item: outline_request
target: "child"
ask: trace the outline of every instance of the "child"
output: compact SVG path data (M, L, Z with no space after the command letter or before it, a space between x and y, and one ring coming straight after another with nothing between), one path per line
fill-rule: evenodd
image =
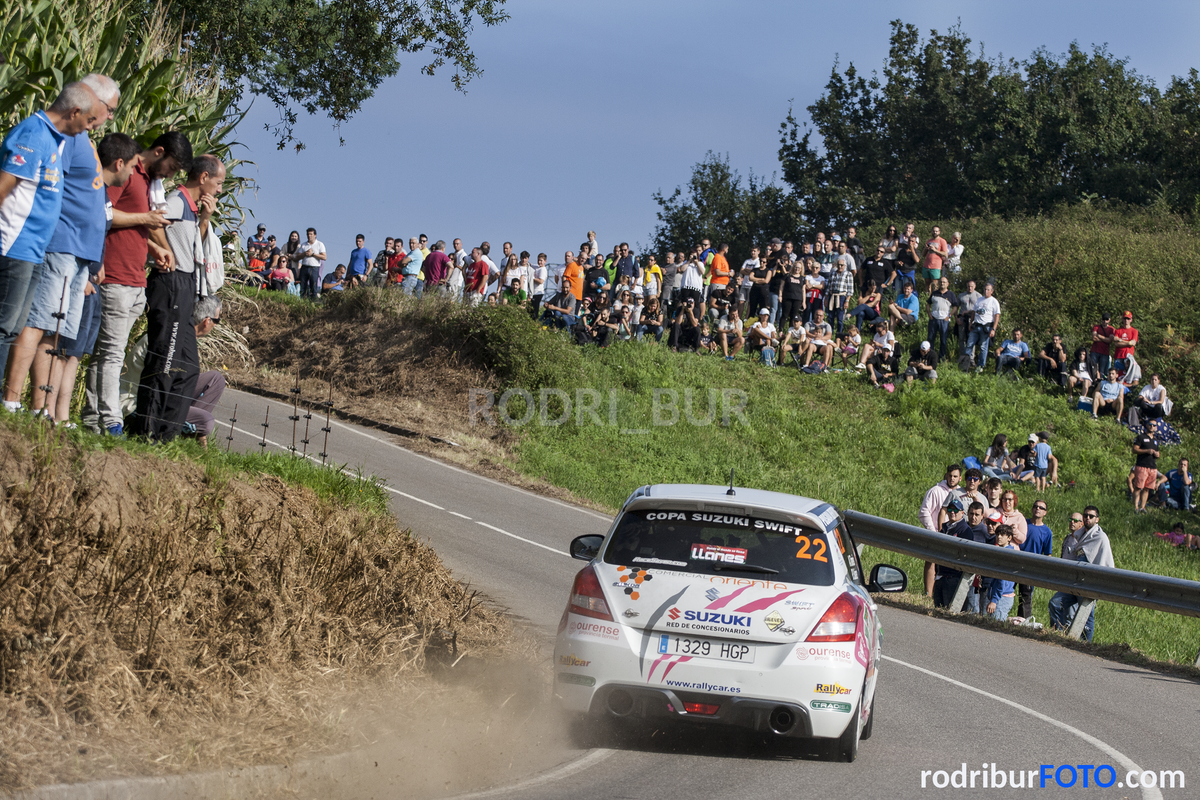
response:
M1006 621L1009 613L1014 603L1015 593L1015 582L999 578L993 578L988 595L988 603L986 607L986 613L999 621ZM996 526L995 535L995 546L1017 550L1018 548L1012 544L1013 532L1013 526L1006 524Z
M701 324L700 347L700 352L716 353L719 347L714 336L712 335L710 324L706 318Z
M785 356L790 352L797 367L801 367L799 356L806 351L808 343L808 334L800 318L796 317L792 322L791 327L786 331L779 351Z
M840 354L843 368L848 368L847 360L853 358L858 352L861 345L861 337L857 325L851 325L845 332L845 336L838 338L835 344L835 351Z
M1034 484L1037 491L1042 492L1046 489L1052 451L1046 439L1048 434L1044 431L1040 431L1036 436L1036 443L1034 443Z
M1183 535L1183 542L1186 550L1200 550L1200 535L1186 533L1182 522L1178 522L1173 526L1173 531Z

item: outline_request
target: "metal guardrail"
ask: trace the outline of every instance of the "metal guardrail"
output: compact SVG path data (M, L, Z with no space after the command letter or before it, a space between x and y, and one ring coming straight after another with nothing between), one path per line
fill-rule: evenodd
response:
M1200 617L1200 582L1089 564L992 546L932 532L922 528L849 510L844 513L844 521L856 543L869 545L962 570L964 574L973 573L1003 578L1074 595L1193 617ZM1071 632L1075 636L1090 612L1090 606L1081 605ZM1199 655L1195 665L1200 666Z

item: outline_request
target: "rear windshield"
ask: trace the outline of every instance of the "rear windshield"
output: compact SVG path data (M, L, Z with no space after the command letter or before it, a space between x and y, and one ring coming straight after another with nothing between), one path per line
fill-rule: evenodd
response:
M744 576L773 575L775 580L812 585L832 585L835 575L832 559L841 557L837 550L831 550L826 535L812 528L765 519L703 512L654 509L631 511L624 514L604 554L605 563L631 566L642 565L703 574L716 573Z

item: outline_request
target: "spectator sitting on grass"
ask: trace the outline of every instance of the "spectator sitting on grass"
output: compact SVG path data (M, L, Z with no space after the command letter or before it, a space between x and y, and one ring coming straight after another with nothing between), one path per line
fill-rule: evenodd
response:
M894 387L892 383L897 377L899 373L899 360L893 351L880 348L868 359L866 367L868 380L874 388L888 388L890 392Z
M749 331L749 350L761 352L764 365L770 367L775 366L775 348L778 344L777 332L774 326L769 322L770 310L764 307L759 310L758 321L753 324Z
M1068 383L1068 374L1070 367L1070 361L1063 344L1061 335L1056 333L1052 338L1041 350L1038 357L1038 372L1041 377L1054 382L1061 386L1066 387Z
M932 350L930 341L924 341L913 349L908 360L908 365L905 374L906 383L910 384L916 379L928 381L932 384L936 382L937 376L938 354Z
M651 296L647 302L640 317L637 336L640 341L647 332L654 334L656 342L660 342L664 331L663 322L663 312L658 296Z
M1089 392L1092 382L1092 378L1088 362L1088 352L1087 348L1079 347L1071 361L1066 384L1069 393L1073 393L1076 386L1080 387L1080 398L1090 397Z
M1082 516L1071 514L1070 531L1062 545L1061 558L1108 567L1115 567L1109 540L1099 523L1098 508L1088 505ZM1067 630L1073 622L1083 597L1058 591L1049 602L1049 613L1052 626L1059 630ZM1095 607L1085 624L1082 639L1090 642L1093 637L1095 621Z
M986 613L999 621L1006 621L1015 599L1015 582L1000 578L992 578L986 609ZM1001 524L996 527L995 534L995 543L998 547L1010 549L1020 549L1013 543L1014 535L1014 528L1008 524Z
M721 318L718 323L718 336L723 354L727 361L732 361L744 346L745 340L743 329L743 325L737 305L731 305L726 315Z
M1036 434L1031 434L1026 444L1019 448L1012 458L1013 467L1010 473L1013 480L1020 482L1033 482L1035 478L1036 456L1035 447L1038 441Z
M802 366L799 359L808 350L808 336L807 329L799 316L792 320L791 325L786 331L781 344L780 352L785 355L790 353L794 362L798 368Z
M1184 545L1186 550L1200 550L1200 535L1192 534L1184 532ZM1177 527L1183 532L1182 523L1176 523Z
M863 346L859 363L856 368L865 369L869 360L878 353L881 358L891 356L895 347L895 335L888 327L887 322L881 319L874 322L874 334L871 342Z
M717 352L718 348L716 337L712 335L710 322L706 319L701 322L700 335L699 339L700 343L699 352L704 353L712 354Z
M855 320L858 327L863 330L866 322L873 322L880 317L881 296L874 280L868 279L865 284L863 289L858 298L858 303L849 313Z
M696 308L697 302L694 297L689 294L689 290L685 288L682 292L684 299L677 309L672 321L672 331L669 341L672 350L677 352L681 349L695 351L700 347L700 328Z
M570 328L574 326L576 321L575 314L575 299L569 289L564 289L551 297L541 305L542 311L541 318L543 322L554 325L559 328Z
M344 279L346 268L344 264L338 264L333 273L325 277L322 282L321 287L321 292L332 291L343 291L345 287L344 284Z
M844 336L837 339L834 349L837 354L840 355L843 369L848 368L848 361L854 357L859 351L861 347L861 337L858 326L850 325L846 331Z
M888 311L890 326L892 330L916 323L919 313L919 298L914 294L912 282L906 282L900 296L896 300L889 304Z
M1167 394L1165 388L1161 384L1159 374L1153 373L1150 379L1150 383L1141 390L1139 397L1140 416L1149 419L1159 419L1165 416L1165 405L1167 401Z
M1116 368L1109 368L1107 375L1107 380L1100 381L1099 386L1093 396L1093 408L1092 413L1093 419L1098 419L1100 412L1109 411L1115 415L1119 421L1123 414L1124 388L1119 380Z
M501 294L500 305L524 305L527 298L527 293L521 287L521 279L516 277L512 278L508 287L505 287Z
M982 471L985 476L1002 480L1011 480L1011 472L1014 466L1007 445L1007 434L1000 433L995 436L992 443L986 451L982 460L983 465Z
M832 326L825 321L823 308L817 308L812 320L805 325L808 335L808 344L804 366L808 366L815 355L820 354L820 359L827 367L832 359L833 351L833 342L834 338Z
M997 374L1002 374L1006 369L1019 370L1027 364L1030 358L1030 350L1027 344L1023 340L1023 334L1020 328L1013 328L1011 339L1005 339L996 350L997 360Z
M1162 497L1163 504L1175 509L1192 510L1191 496L1194 482L1190 473L1190 466L1188 458L1181 458L1178 467L1169 471L1166 475L1168 486Z

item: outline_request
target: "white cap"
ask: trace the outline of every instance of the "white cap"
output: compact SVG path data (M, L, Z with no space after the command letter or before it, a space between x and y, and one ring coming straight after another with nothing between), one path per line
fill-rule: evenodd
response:
M1039 437L1035 433L1031 433L1028 437L1028 441L1035 443L1039 441Z
M760 316L765 314L768 315L771 313L769 309L764 307L763 309L762 307L758 313L759 317Z
M931 349L931 345L929 341L922 341L919 348L923 351L927 351Z

